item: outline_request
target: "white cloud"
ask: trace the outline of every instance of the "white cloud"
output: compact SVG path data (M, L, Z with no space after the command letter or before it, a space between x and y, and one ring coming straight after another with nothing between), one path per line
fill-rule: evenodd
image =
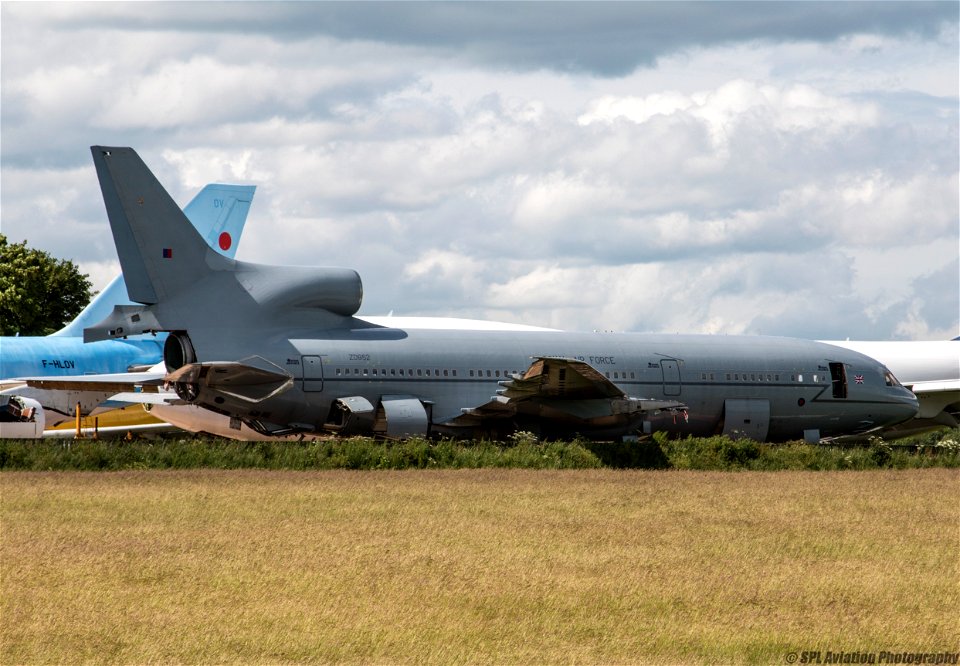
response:
M483 316L565 328L802 334L817 337L940 336L960 319L952 306L960 288L947 269L958 253L958 34L950 27L919 38L898 30L856 31L836 39L689 40L663 48L655 65L632 70L608 63L605 73L531 56L513 68L490 54L492 37L464 49L415 38L340 37L327 30L295 25L286 6L269 17L256 2L235 8L229 25L216 22L203 6L153 7L39 5L39 10L6 2L3 11L2 231L89 266L110 266L115 254L86 147L94 143L135 146L178 202L184 202L209 181L238 181L259 186L238 256L267 263L330 264L356 268L364 278L366 313Z
M592 102L589 111L579 117L578 122L583 125L599 122L613 122L622 118L638 124L646 123L657 116L685 114L705 124L715 149L725 151L731 135L745 125L761 124L781 132L795 132L815 129L819 133L834 133L843 131L850 126L871 127L877 123L878 110L870 103L859 103L825 94L808 85L798 84L780 87L742 80L731 80L712 90L685 95L671 91L640 97L621 98L606 96Z

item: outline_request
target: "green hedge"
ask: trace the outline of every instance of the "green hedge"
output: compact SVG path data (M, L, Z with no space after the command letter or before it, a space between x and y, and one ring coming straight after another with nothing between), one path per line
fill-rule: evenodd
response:
M377 469L473 468L491 467L539 469L610 468L718 470L827 470L891 468L960 467L960 430L944 430L889 444L878 437L863 446L818 445L802 443L766 444L724 437L669 439L661 434L638 442L593 442L577 439L571 442L541 442L529 433L516 433L509 442L412 439L399 442L377 440L365 437L297 442L278 441L244 442L204 437L184 437L150 440L0 440L0 470L111 470L213 468L226 469L249 468L299 470L340 469L368 470Z
M434 441L418 438L397 442L386 442L363 437L302 442L246 442L198 437L134 441L112 440L0 440L0 470L77 470L174 469L204 468L221 469L253 468L298 470L349 469L353 470L503 467L540 469L589 468L602 466L600 461L585 448L575 443L548 443L524 442L505 444L491 442L463 443L450 440Z

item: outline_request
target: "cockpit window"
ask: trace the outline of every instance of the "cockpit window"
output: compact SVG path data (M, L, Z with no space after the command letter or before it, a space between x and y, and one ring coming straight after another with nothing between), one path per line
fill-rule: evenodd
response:
M891 387L901 387L902 385L893 374L889 369L884 368L884 377L886 386Z

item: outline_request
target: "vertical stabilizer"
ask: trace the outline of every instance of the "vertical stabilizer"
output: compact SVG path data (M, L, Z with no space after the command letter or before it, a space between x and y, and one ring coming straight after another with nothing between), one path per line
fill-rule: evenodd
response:
M208 184L184 207L183 212L194 226L205 238L209 246L231 259L235 256L247 218L256 187L242 185ZM134 305L127 297L127 288L122 274L115 277L106 287L97 294L78 316L53 335L71 337L83 337L83 329L95 325L111 314L116 305Z
M177 294L214 270L228 268L232 262L211 250L177 205L132 148L93 146L91 150L130 300L149 305Z
M182 211L203 236L211 248L230 258L234 258L254 195L256 187L250 186L215 184L207 184Z

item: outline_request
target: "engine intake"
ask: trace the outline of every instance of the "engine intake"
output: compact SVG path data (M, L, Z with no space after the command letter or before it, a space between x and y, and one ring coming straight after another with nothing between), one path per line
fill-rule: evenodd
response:
M188 364L196 362L197 358L192 344L186 332L182 331L177 331L169 334L164 344L163 355L163 359L167 372L172 372Z

